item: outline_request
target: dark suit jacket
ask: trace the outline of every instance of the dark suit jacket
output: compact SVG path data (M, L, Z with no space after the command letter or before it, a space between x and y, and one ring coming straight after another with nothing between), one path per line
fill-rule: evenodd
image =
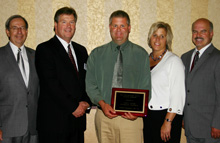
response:
M28 88L26 87L18 65L9 43L5 46L0 48L0 129L3 133L3 137L15 137L24 135L28 129L32 135L37 134L36 129L36 122L37 104L39 89L39 82L35 67L34 61L35 57L35 51L29 48L25 47L28 59L30 69L29 82Z
M212 44L211 46L206 49L206 50L199 59L192 72L189 72L191 57L194 49L182 55L182 60L185 66L186 84L186 102L184 112L184 118L185 130L187 136L190 131L193 136L197 138L211 138L211 127L215 128L220 129L220 51L216 49Z
M75 118L72 114L78 106L80 101L85 101L91 104L91 102L85 91L85 75L86 73L85 66L88 56L86 49L82 46L74 42L72 42L73 47L76 54L79 72L79 79L73 65L68 55L63 46L55 35L53 38L45 42L38 45L36 51L36 66L37 72L39 76L40 82L40 92L38 113L37 128L41 133L47 133L49 132L55 135L55 133L67 133L71 130L79 130L84 131L86 128L86 115L79 118Z

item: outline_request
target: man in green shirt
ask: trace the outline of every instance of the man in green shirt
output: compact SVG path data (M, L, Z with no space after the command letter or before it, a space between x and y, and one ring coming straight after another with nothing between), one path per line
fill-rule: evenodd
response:
M132 143L136 142L140 143L143 142L143 123L142 118L134 116L130 113L126 113L121 116L117 116L114 111L110 104L111 100L112 84L115 62L116 63L119 52L118 46L119 46L122 54L123 67L122 84L122 88L142 89L151 90L151 79L150 74L148 53L141 47L129 41L128 39L131 27L130 24L130 19L127 13L123 11L119 10L112 13L109 20L109 27L112 40L111 42L96 48L91 53L87 62L86 86L86 90L92 102L98 106L95 119L96 131L99 143L113 143L117 142L122 143Z

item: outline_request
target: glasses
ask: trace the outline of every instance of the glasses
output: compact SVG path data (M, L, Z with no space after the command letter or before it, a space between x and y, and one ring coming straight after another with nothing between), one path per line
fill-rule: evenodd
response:
M26 29L26 27L22 26L23 27L18 27L14 26L10 28L11 30L15 31L22 30L20 31L25 31Z

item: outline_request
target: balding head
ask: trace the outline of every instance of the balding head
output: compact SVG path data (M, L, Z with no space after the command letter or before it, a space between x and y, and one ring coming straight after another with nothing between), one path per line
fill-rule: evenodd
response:
M211 43L213 35L213 26L212 22L207 19L203 18L201 18L197 20L192 24L192 40L197 49L199 50L203 48L210 43Z

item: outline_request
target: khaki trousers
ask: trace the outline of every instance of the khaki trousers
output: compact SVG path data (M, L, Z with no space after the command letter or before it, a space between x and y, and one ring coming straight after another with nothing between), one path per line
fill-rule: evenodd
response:
M112 119L110 119L104 115L104 113L99 109L98 108L95 117L95 123L96 133L98 140L99 143L143 143L143 121L141 117L139 117L135 120L134 121L128 120L119 116Z

